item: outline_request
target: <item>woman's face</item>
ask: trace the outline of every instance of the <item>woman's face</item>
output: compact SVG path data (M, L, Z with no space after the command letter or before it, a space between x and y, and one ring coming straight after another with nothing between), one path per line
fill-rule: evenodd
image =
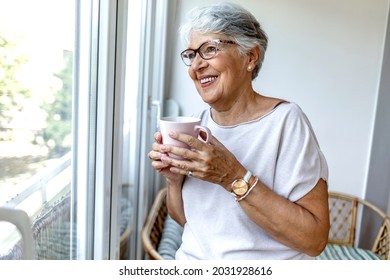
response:
M215 108L219 108L223 109L233 104L244 90L251 86L251 73L247 69L249 63L249 59L247 55L240 55L237 44L220 43L216 56L206 61L197 53L195 58L188 70L189 74L193 81L203 101ZM226 40L227 38L222 35L216 34L202 34L194 32L187 48L196 49L205 42L210 40L217 39Z

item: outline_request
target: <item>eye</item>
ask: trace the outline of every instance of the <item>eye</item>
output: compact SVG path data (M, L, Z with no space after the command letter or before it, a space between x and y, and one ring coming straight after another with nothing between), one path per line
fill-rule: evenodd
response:
M182 54L183 58L192 59L196 56L195 52L193 51L189 51L191 50L184 52Z
M194 59L196 55L196 53L194 52L189 52L187 55L189 59Z
M206 45L202 47L202 52L206 55L215 54L217 51L218 50L216 45L214 44L206 44Z

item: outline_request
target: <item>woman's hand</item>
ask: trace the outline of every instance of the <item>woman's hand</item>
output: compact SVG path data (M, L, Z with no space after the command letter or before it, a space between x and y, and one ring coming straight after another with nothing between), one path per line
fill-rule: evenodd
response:
M166 174L169 169L169 175L172 179L176 175L187 175L191 171L193 177L220 185L230 192L231 184L237 177L243 176L246 170L229 150L213 136L208 144L198 139L186 134L172 132L169 136L190 146L190 149L179 147L157 144L153 146L154 150L158 150L151 156L160 157L161 162L155 163L154 167L162 173ZM180 156L185 160L176 159L168 156L168 152ZM161 137L161 134L157 136Z
M171 166L166 162L162 162L161 158L167 156L163 148L162 141L162 136L160 132L156 132L154 136L155 142L152 146L152 150L149 152L148 156L152 161L152 167L167 179L169 183L173 185L177 185L181 187L182 184L185 177L178 173L171 172Z

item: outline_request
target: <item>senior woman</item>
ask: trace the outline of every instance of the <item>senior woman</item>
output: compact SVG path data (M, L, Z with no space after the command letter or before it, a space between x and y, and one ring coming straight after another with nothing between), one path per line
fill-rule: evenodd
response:
M263 61L268 39L259 23L251 13L237 5L224 3L193 9L189 15L188 22L180 28L188 43L187 49L181 53L182 60L188 67L188 72L200 96L211 107L197 114L204 125L209 127L214 136L208 144L190 136L172 131L170 136L189 145L190 149L163 145L160 132L155 133L155 142L149 154L153 167L165 177L168 187L167 199L169 215L184 227L181 245L176 254L176 259L311 259L321 253L327 242L329 227L327 181L328 167L309 121L297 104L266 96L254 91L252 81L258 74ZM168 156L168 152L186 158L181 160Z

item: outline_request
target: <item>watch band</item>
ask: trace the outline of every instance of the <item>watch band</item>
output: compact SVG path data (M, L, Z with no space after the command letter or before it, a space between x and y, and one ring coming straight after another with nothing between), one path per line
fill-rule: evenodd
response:
M252 174L248 169L245 175L244 175L243 179L248 185L249 183L249 181L252 176Z

